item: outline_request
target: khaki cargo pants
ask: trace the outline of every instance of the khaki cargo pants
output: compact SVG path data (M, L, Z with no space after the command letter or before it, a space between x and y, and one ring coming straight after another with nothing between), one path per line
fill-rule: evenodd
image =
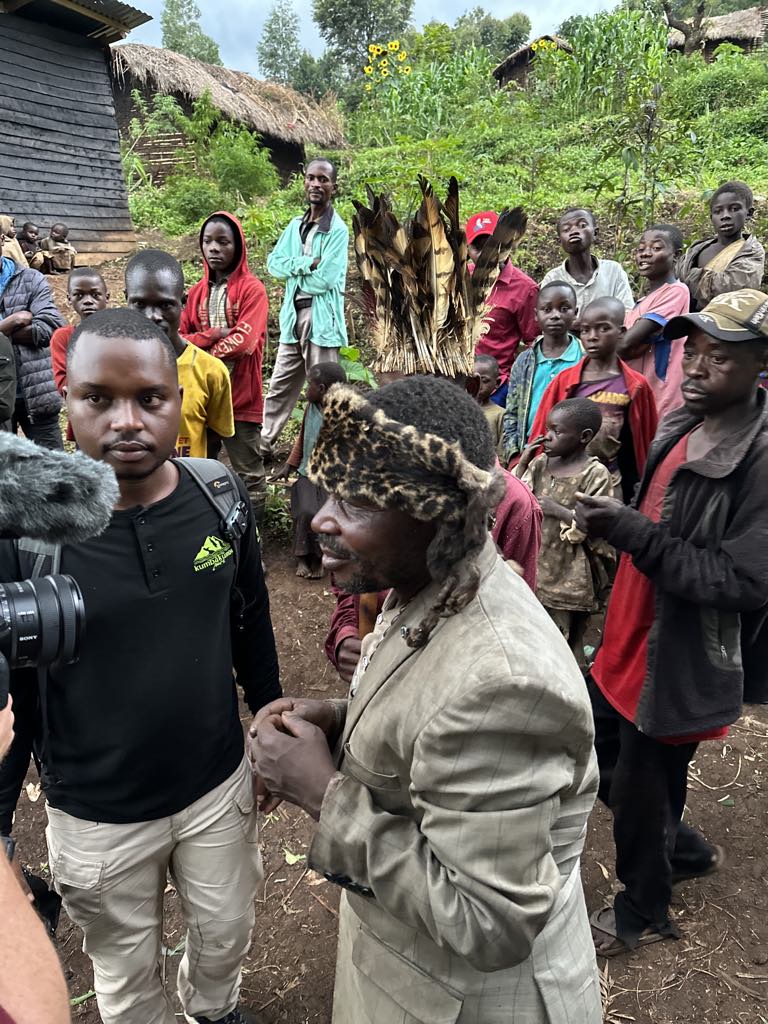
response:
M92 959L98 1008L104 1024L176 1024L177 1019L161 983L160 966L163 932L163 898L169 872L176 887L186 927L186 947L178 972L178 992L184 1012L192 1019L198 1016L218 1020L234 1009L238 1001L243 960L249 948L255 919L254 900L262 871L250 769L245 760L228 780L172 817L142 823L122 825L87 822L48 806L47 838L52 876L69 918L84 931L83 949Z

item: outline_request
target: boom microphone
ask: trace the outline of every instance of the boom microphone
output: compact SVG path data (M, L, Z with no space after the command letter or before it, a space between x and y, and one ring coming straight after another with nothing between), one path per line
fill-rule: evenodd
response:
M119 491L113 471L108 465L97 462L79 452L72 454L46 449L16 435L0 431L0 537L8 538L27 537L63 545L78 543L101 534L109 524Z

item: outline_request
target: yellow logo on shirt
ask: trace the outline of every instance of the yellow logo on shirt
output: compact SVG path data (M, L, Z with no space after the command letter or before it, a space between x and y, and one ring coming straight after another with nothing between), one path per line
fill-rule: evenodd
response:
M195 557L193 566L196 573L207 569L215 570L222 567L233 553L233 549L229 543L214 535L209 535L206 539L198 553Z

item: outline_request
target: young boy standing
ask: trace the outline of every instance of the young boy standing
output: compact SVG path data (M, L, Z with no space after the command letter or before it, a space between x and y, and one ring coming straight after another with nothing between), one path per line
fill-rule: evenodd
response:
M477 354L475 358L474 373L479 379L479 388L476 398L484 413L489 426L497 454L503 455L503 444L502 446L504 409L493 401L492 397L502 386L501 370L497 361L493 356L485 354Z
M202 349L187 343L179 332L184 296L184 279L181 264L170 255L160 250L147 249L140 252L129 261L125 270L125 295L127 305L156 323L169 338L177 355L177 367L182 396L181 418L175 451L177 457L208 457L208 431L219 437L231 437L235 430L229 374L223 362Z
M294 527L293 553L297 560L296 575L302 578L318 579L323 577L322 558L317 536L311 529L311 522L327 499L327 493L308 479L307 466L323 422L322 403L328 388L334 383L347 383L346 374L340 364L333 362L317 363L310 369L307 382L306 407L300 432L286 463L271 479L285 479L295 470L298 476L291 489L291 511Z
M577 337L569 332L576 316L576 295L570 284L560 281L554 281L540 288L536 306L537 322L541 333L532 346L519 355L512 368L503 423L504 463L516 462L529 437L539 403L547 387L558 374L579 362L584 354Z
M536 283L508 260L504 265L491 291L487 301L490 308L483 324L484 331L476 347L476 354L495 358L500 372L500 382L491 400L503 410L505 404L510 370L520 347L533 341L539 332L535 312L538 287ZM498 223L498 215L493 210L472 215L468 220L465 229L470 257L476 263Z
M235 431L224 443L233 467L246 484L258 524L262 523L266 496L265 470L261 450L261 432L263 420L262 365L268 313L268 301L265 286L248 268L245 238L240 222L228 212L218 212L207 219L201 228L200 245L204 260L204 277L190 290L179 328L181 335L224 362L231 376Z
M682 233L675 225L657 224L646 229L640 238L636 252L638 273L647 280L647 292L625 316L626 331L619 345L619 352L632 368L643 374L654 393L659 419L684 404L681 392L682 372L683 340L670 341L662 330L670 319L688 312L690 297L687 286L677 279L675 267L683 245Z
M79 322L99 311L107 308L110 298L110 294L100 273L92 267L80 267L70 271L67 283L67 294L68 300ZM55 384L61 394L66 383L66 351L77 324L69 324L55 330L51 338L50 345L51 360Z
M549 411L558 403L571 398L585 398L597 403L602 413L602 425L587 451L598 458L611 472L615 496L629 502L645 466L648 449L657 429L658 419L653 392L644 377L617 357L617 348L626 330L624 326L625 309L619 300L606 296L594 300L582 311L580 339L586 355L576 366L559 374L548 387L539 406L532 428L532 436L544 435Z
M515 470L537 498L543 511L542 542L537 571L536 594L568 642L580 667L585 669L584 638L591 614L598 611L609 584L615 561L613 550L603 542L593 542L573 523L576 494L611 495L613 487L609 470L594 457L587 454L587 449L601 428L602 418L600 407L590 400L575 398L560 402L551 409L546 420L546 432L526 447ZM541 444L544 454L534 455Z
M592 212L584 208L572 208L565 211L558 220L557 227L558 238L566 256L565 261L547 273L541 281L542 287L556 280L568 283L575 291L577 303L577 316L591 301L601 296L611 296L620 300L626 309L631 309L634 302L627 274L617 261L600 259L592 254L592 247L597 231L595 219Z
M689 288L691 296L691 309L696 312L719 294L743 288L760 288L765 267L765 250L755 236L743 229L755 211L752 190L742 181L727 181L713 193L709 205L715 236L693 243L679 262L678 276Z
M613 810L617 876L626 889L592 918L598 954L608 956L679 934L668 916L672 884L716 871L723 854L681 820L686 798L688 765L701 740L722 737L741 714L744 678L741 645L742 617L768 604L768 422L765 393L757 384L768 354L768 295L748 289L720 296L699 313L673 318L664 329L667 339L683 338L683 406L661 422L633 508L610 498L581 497L576 507L576 524L592 538L603 538L623 553L606 615L603 642L593 667L590 684L601 776L600 797Z

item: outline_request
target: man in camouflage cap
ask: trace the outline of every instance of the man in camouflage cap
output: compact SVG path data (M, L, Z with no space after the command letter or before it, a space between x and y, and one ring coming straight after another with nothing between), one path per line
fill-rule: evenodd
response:
M606 615L603 643L588 681L593 704L601 781L599 795L613 811L617 877L626 886L613 903L591 915L598 954L610 956L679 933L668 915L672 885L711 873L721 865L724 853L681 820L686 799L687 769L700 741L723 737L741 714L744 686L743 645L746 649L768 602L768 422L765 391L758 384L768 356L768 294L746 288L719 296L701 311L670 319L664 331L668 339L684 337L684 405L660 423L633 506L627 507L614 499L583 496L576 510L577 524L592 537L603 537L623 553Z

